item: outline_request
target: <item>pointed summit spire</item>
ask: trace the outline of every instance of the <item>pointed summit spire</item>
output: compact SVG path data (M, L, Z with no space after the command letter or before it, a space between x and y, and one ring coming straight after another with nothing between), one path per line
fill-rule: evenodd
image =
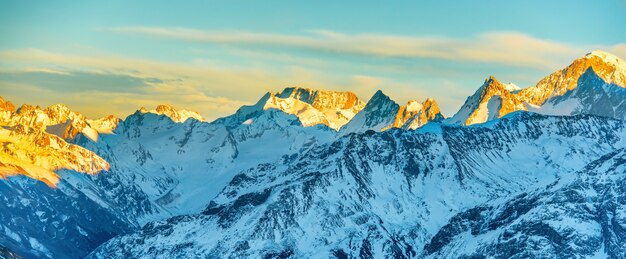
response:
M469 125L478 123L482 123L494 118L498 118L512 111L523 110L528 110L523 102L511 93L513 87L508 85L503 84L492 75L485 79L483 84L473 95L469 97L458 112L451 118L447 121L453 124Z
M399 106L395 101L391 100L391 98L383 93L381 90L377 90L375 93L366 104L364 109L373 109L377 107L383 106L388 104L389 105L394 106L392 105Z

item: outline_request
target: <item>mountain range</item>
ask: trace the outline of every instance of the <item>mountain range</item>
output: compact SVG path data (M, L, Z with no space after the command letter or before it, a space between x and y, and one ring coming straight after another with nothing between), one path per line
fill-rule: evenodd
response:
M241 107L233 114L208 123L199 113L161 104L151 111L143 107L123 119L109 116L93 120L61 104L44 108L26 104L19 107L0 97L0 179L0 219L0 239L0 257L51 258L186 258L190 257L229 258L373 258L568 257L626 257L626 217L624 206L626 190L626 61L605 52L595 50L541 80L534 86L524 88L489 77L452 117L443 116L435 99L427 98L400 105L379 90L365 103L353 93L292 87L262 96L255 104Z

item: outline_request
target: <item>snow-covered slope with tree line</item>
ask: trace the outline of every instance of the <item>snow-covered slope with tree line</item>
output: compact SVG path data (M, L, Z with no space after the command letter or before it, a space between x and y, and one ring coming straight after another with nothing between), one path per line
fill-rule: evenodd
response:
M623 217L619 212L619 174L623 169L622 149L626 147L626 62L608 53L595 51L541 80L537 85L523 89L490 77L453 117L445 119L434 99L400 105L378 90L366 103L352 93L293 88L264 95L256 104L242 107L232 115L208 123L197 113L162 104L153 110L143 108L123 119L108 116L93 121L61 104L45 108L29 105L16 106L0 99L0 178L0 214L4 220L0 224L0 253L30 257L167 257L365 257L455 257L488 254L495 257L524 256L585 256L618 257L625 255ZM600 213L613 221L588 218ZM579 193L586 198L576 198L569 193Z

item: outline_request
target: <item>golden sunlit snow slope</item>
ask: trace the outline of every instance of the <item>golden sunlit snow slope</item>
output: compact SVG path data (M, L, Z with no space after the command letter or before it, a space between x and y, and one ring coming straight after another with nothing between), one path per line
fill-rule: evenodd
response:
M31 106L22 106L18 113L10 102L5 102L0 96L0 179L16 175L24 175L41 181L51 186L55 186L59 180L59 176L53 171L61 169L67 169L92 174L109 169L109 164L94 153L77 145L67 143L63 138L72 138L82 131L91 134L90 138L97 139L97 132L86 124L84 116L70 111L65 106L59 105L52 106L44 110Z

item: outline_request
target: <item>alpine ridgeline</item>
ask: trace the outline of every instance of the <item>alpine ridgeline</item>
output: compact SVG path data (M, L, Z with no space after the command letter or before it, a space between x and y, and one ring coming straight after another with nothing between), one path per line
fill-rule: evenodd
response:
M522 89L511 83L503 84L493 77L489 77L476 93L468 98L460 110L447 122L456 124L467 125L481 123L495 118L499 118L509 113L521 110L553 115L591 114L621 119L626 119L626 102L622 102L626 96L626 62L611 54L600 51L594 51L581 58L575 60L571 65L552 74L539 81L535 86Z
M626 256L623 207L626 158L626 76L624 60L596 50L525 89L489 77L453 117L445 119L434 100L410 101L403 107L378 90L365 104L352 93L293 88L264 95L256 104L242 107L233 114L208 123L198 113L161 105L152 110L142 108L123 119L109 116L93 121L61 104L45 108L23 105L18 109L8 101L0 101L0 137L4 145L0 152L0 218L9 220L0 221L0 255L33 258L197 258L329 258L358 258L561 257L597 257L620 258Z

